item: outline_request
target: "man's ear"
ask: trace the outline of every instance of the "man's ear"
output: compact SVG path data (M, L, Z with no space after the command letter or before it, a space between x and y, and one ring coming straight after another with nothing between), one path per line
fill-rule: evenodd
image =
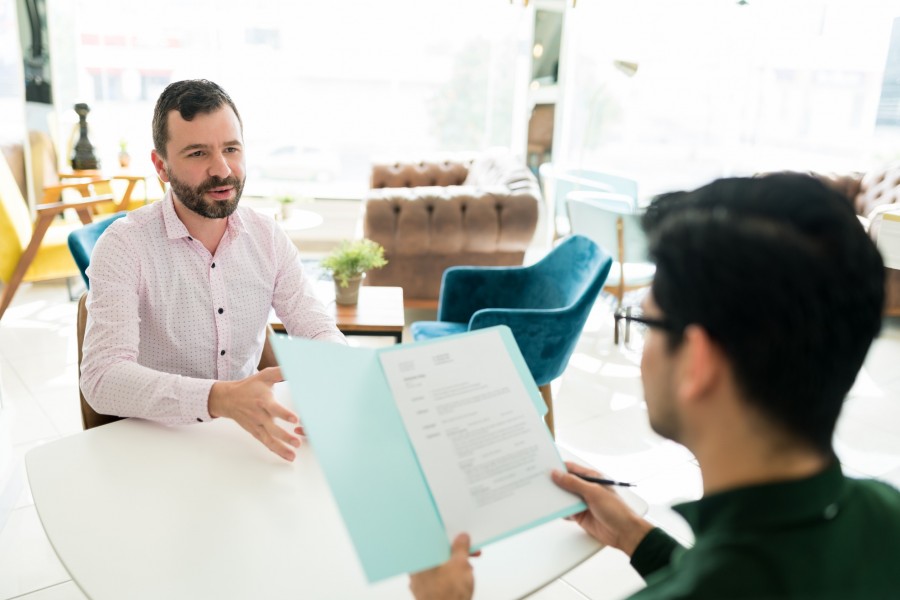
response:
M151 160L158 175L159 179L166 183L169 183L169 179L166 167L165 159L154 149L151 152Z
M685 402L692 402L706 397L713 388L719 383L724 366L724 355L719 345L712 340L705 329L697 325L691 325L684 329L683 338L680 350L679 367L678 400Z

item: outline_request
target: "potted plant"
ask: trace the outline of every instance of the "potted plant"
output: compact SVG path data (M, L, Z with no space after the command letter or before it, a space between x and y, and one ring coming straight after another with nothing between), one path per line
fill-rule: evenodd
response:
M276 220L286 221L291 217L293 205L295 201L294 197L288 194L277 196L276 200L279 206L279 210L277 211L275 216Z
M337 304L350 305L356 304L358 299L359 286L366 271L385 266L388 262L384 257L384 249L380 244L368 239L350 241L344 240L322 261L321 266L331 272L335 283L335 300Z

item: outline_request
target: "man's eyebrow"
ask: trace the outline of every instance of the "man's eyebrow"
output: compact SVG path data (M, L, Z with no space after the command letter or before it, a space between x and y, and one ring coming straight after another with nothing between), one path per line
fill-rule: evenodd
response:
M182 148L178 153L187 153L192 152L198 150L205 150L209 148L209 144L194 143L196 144L190 144ZM224 143L222 147L227 147L238 146L242 147L241 141L237 140L231 140Z
M209 147L205 144L194 143L196 144L190 144L186 146L179 150L179 153L191 152L200 149L205 149Z

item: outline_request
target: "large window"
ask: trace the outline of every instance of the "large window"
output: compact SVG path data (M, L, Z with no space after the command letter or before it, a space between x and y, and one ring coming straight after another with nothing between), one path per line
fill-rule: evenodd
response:
M68 133L76 118L70 106L78 100L90 103L91 138L107 167L115 164L120 141L126 141L135 167L149 169L150 123L154 101L167 82L200 76L220 83L234 98L244 120L248 162L248 193L359 197L367 186L371 160L511 145L514 123L524 123L528 116L512 112L515 76L526 50L518 41L529 13L520 6L497 0L378 0L311 0L292 2L269 0L160 0L152 3L120 0L113 11L106 0L72 0L73 10L60 6L56 43L71 46L69 66L79 75L58 99L60 130Z
M567 14L563 104L567 115L555 161L629 175L638 180L645 194L702 184L715 177L785 169L815 170L864 169L871 164L900 157L900 129L891 117L891 98L882 103L882 117L876 124L883 81L895 83L897 67L893 67L893 82L885 70L894 19L900 16L900 2L873 0L862 3L851 0L698 0L689 3L660 0L632 0L628 2L581 2Z

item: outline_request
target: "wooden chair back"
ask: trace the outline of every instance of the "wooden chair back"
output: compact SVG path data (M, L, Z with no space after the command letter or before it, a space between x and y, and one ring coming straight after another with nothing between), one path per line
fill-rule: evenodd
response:
M80 388L81 365L83 354L82 350L87 318L86 300L88 292L84 292L79 300L77 318L77 343L78 359L79 381L79 396L81 411L83 429L87 430L94 427L114 422L122 419L122 417L111 415L107 415L96 412L86 401Z

